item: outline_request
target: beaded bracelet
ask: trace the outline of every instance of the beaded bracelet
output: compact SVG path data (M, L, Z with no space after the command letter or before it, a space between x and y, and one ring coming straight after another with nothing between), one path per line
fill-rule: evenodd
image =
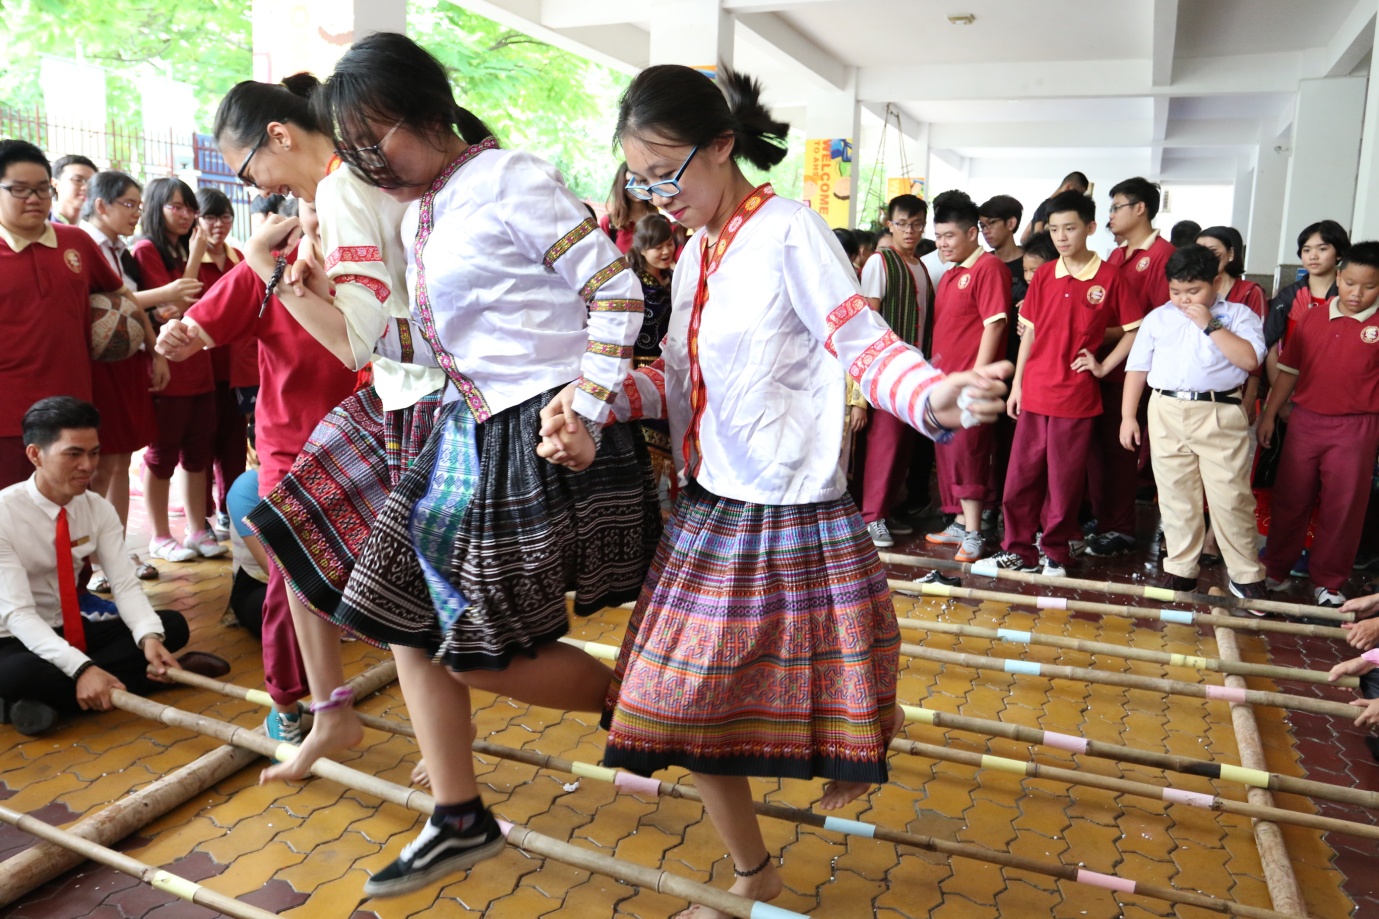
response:
M354 699L354 690L346 685L334 689L327 701L313 701L308 707L308 711L313 714L323 711L350 706Z

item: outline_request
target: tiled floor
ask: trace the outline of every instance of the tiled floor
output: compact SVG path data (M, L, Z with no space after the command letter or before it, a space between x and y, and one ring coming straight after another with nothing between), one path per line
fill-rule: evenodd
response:
M418 815L319 779L302 785L257 786L257 763L172 811L120 845L124 852L286 916L316 919L399 919L411 916L576 919L611 916L665 917L684 903L511 848L461 879L395 900L363 900L361 883L395 856L418 827ZM847 817L1267 908L1269 899L1249 820L1127 796L895 753L890 783L853 805ZM986 864L770 820L764 822L769 846L784 855L785 891L775 905L809 915L833 917L1098 917L1207 916L1207 912ZM1227 704L1106 686L968 670L902 657L901 696L909 704L1231 763L1239 762ZM608 785L480 757L485 799L501 816L551 836L638 863L725 886L732 867L698 804L617 794ZM118 712L86 717L44 738L28 740L0 726L0 800L56 824L69 822L215 748L216 742ZM1189 627L984 604L896 599L899 615L1045 632L1161 650L1215 655L1215 642ZM89 864L45 886L0 913L19 919L62 917L190 919L214 914ZM1286 828L1290 856L1315 918L1379 915L1372 842ZM1379 790L1379 770L1350 724L1259 709L1271 769ZM182 609L192 622L192 645L230 658L233 682L255 687L262 679L258 647L243 631L221 624L230 580L226 562L161 566L165 577L151 589L157 604ZM567 715L476 695L479 736L499 744L590 762L599 760L603 738L593 715ZM909 725L910 739L1243 799L1238 787L951 730ZM931 648L1193 680L1197 672L1048 649L908 631L905 639ZM418 753L408 739L370 731L349 765L404 784ZM1319 642L1246 638L1241 643L1245 658L1326 668L1342 653ZM167 704L251 727L263 716L252 704L175 687L157 697ZM766 800L806 807L818 794L817 782L757 781L755 790ZM573 625L576 637L616 644L627 612L607 610ZM405 716L396 684L361 705L369 713ZM366 645L349 644L344 653L352 673L384 658ZM29 845L22 833L0 826L0 859ZM1096 569L1125 580L1146 573L1123 560ZM1372 819L1355 808L1326 805L1320 811L1353 820ZM1288 684L1285 691L1344 698L1336 689ZM1283 795L1281 805L1311 811L1309 802Z

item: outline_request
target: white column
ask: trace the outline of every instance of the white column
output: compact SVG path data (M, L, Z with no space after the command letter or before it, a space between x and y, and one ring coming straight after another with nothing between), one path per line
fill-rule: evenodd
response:
M861 109L856 96L856 75L853 71L845 89L832 91L814 90L808 95L805 125L806 142L804 195L808 203L836 228L856 226L858 200L865 191L861 186L861 152L857 143L861 130ZM851 163L842 163L839 148L844 142L850 150Z
M333 71L335 63L356 40L378 31L406 32L406 0L252 0L251 22L254 51L254 79L267 82L276 82L294 73L308 71L323 80Z
M1259 144L1253 175L1250 212L1248 228L1243 228L1247 246L1246 261L1246 273L1272 276L1279 262L1280 240L1286 235L1282 228L1284 195L1287 182L1289 158L1286 145L1280 142L1268 141ZM1289 248L1287 261L1296 259L1296 253Z
M731 14L721 9L718 0L684 0L673 5L661 4L655 6L650 30L649 59L651 64L680 64L708 71L714 70L721 64L732 67L734 58L735 21Z
M1374 51L1371 56L1368 93L1365 101L1363 131L1355 192L1353 219L1351 230L1352 240L1366 240L1379 238L1379 29L1376 29Z
M1249 162L1242 160L1238 165L1233 190L1231 225L1241 231L1243 238L1250 225L1253 195L1254 170Z
M1353 215L1361 145L1362 124L1366 105L1366 78L1362 77L1300 80L1293 130L1292 153L1286 186L1281 224L1282 238L1278 251L1279 262L1296 261L1295 236L1308 224L1321 219L1335 219L1346 225Z

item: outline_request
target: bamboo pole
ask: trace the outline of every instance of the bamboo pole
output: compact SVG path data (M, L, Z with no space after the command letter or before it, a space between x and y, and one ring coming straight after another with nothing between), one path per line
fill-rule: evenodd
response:
M761 919L764 915L777 919L804 919L797 914L774 906L764 912L759 902L658 869L643 868L612 857L600 854L503 822L510 843L531 852L551 857L571 865L719 910L739 919ZM246 729L117 690L111 694L115 707L151 720L196 731L283 761L294 755L297 749L294 745L276 742ZM428 795L364 773L322 757L312 764L311 770L315 775L417 812L430 815L434 810L434 800Z
M1289 857L1281 829L1276 823L1265 820L1255 820L1254 833L1272 903L1278 909L1288 911L1305 911L1305 901ZM1242 764L1250 768L1267 769L1267 762L1257 722L1253 712L1246 704L1231 703L1231 710L1239 754ZM1236 636L1228 630L1218 629L1216 636L1222 657L1239 659ZM1247 791L1250 803L1271 808L1274 804L1273 796L1266 789L1252 788ZM1227 678L1227 684L1243 689L1244 679L1233 676Z
M1105 655L1190 669L1353 688L1359 685L1358 677L1343 677L1332 683L1326 671L1320 671L1170 653L1103 642L1095 642L1038 632L1007 629L992 629L928 619L898 618L898 623L901 628L943 633L1020 645L1040 645L1098 655Z
M909 643L901 643L901 651L913 657L985 671L997 671L1010 674L1076 681L1199 698L1274 707L1344 718L1353 721L1356 709L1346 703L1279 693L1220 686L1151 677L1143 675L991 657L933 649Z
M66 831L100 845L112 845L250 764L257 758L255 753L225 745L210 752L139 790L94 813L85 816ZM80 864L84 858L72 850L43 841L0 863L0 908L7 905Z
M905 720L937 727L1005 738L1110 760L1225 781L1371 808L1379 808L1379 792L1296 778L1258 770L1091 740L1082 737L1002 722L956 715L916 706L902 705Z
M1169 603L1178 603L1206 607L1226 607L1245 610L1249 609L1344 622L1355 621L1352 613L1341 613L1335 609L1268 599L1248 600L1231 596L1219 596L1177 591L1150 585L1138 585L1112 581L1096 581L1065 577L1056 578L946 559L878 552L881 562L888 564L956 571L966 574L1069 590L1082 590L1138 597Z
M219 893L76 835L0 805L0 820L34 836L138 879L146 884L189 902L209 908L237 919L274 919L275 914Z
M1105 616L1150 619L1179 624L1203 626L1207 625L1254 632L1267 632L1328 638L1344 639L1349 633L1340 628L1254 618L1240 618L1227 615L1210 615L1182 610L1163 610L1031 595L1003 593L935 583L920 583L888 579L888 585L895 592L906 596L956 598L963 598L1088 613Z

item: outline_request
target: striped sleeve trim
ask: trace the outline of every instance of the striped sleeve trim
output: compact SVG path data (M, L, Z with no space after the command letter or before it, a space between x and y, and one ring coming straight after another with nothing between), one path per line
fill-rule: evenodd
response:
M869 346L855 359L849 370L850 376L860 381L877 358L889 347L899 341L898 337L893 330L889 330Z
M1135 322L1126 324L1121 327L1124 332L1130 332L1138 330L1144 320L1136 320Z
M1299 375L1300 371L1297 369L1279 362L1277 365L1278 370L1295 375Z
M546 252L543 258L543 264L547 269L552 268L557 260L565 254L578 242L597 228L596 224L591 218L587 218L555 242Z
M1035 328L1035 323L1027 318L1025 316L1021 315L1018 320L1021 324L1030 328Z
M644 410L642 398L633 374L629 373L624 383L623 390L627 397L629 405L629 416L627 420L637 420L644 417Z
M879 364L868 389L868 401L873 405L881 405L879 398L881 381L891 363L907 352L905 348L893 348L882 358ZM904 376L899 374L890 389L887 404L894 405L897 397L899 385Z
M630 345L622 345L613 343L590 340L586 348L587 352L620 359L631 359L634 354L634 347Z
M344 246L333 249L327 257L325 263L325 269L328 271L342 262L362 263L367 262L383 262L380 248L372 246Z
M592 300L599 289L629 266L625 257L620 257L594 274L584 285L579 292L580 297L587 302Z
M911 395L909 402L909 417L917 426L920 421L920 413L919 400L924 393L946 376L941 373L936 373L931 377L920 382Z
M333 278L334 284L354 283L365 287L372 292L380 304L385 304L391 295L390 287L377 279L361 275L341 275Z
M838 356L832 340L836 332L854 317L864 310L870 309L870 304L865 298L859 295L854 295L833 309L825 318L825 347L834 357Z
M610 404L615 401L616 396L612 391L586 378L581 378L578 385L578 390L584 392L605 403Z
M983 325L990 325L1000 321L1006 321L1009 317L1005 314L995 314L995 315L988 317L983 321Z
M594 300L589 305L589 311L594 312L644 312L644 300L630 299L607 299L605 300Z

